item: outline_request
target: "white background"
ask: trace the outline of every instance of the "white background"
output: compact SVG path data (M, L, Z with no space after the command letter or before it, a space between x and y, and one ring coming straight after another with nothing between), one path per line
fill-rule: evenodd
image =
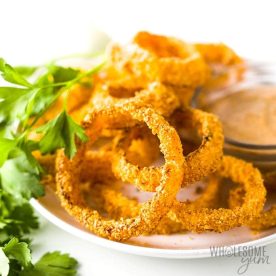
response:
M114 40L128 41L135 32L142 29L177 36L189 41L222 41L232 46L243 56L251 58L276 61L276 1L253 1L237 0L227 1L182 1L170 0L166 1L156 0L125 1L115 0L66 1L50 0L40 1L0 0L0 53L10 64L37 64L58 56L95 49L99 46L95 40L95 30L102 30L109 34ZM80 275L88 276L93 275L190 275L235 275L240 262L239 258L229 258L193 260L164 260L126 255L88 244L67 234L48 223L43 222L41 231L35 234L34 249L36 256L47 250L59 249L65 252L69 252L80 260L81 264ZM254 265L250 267L246 275L275 275L276 267L276 244L267 247L270 257L271 265Z

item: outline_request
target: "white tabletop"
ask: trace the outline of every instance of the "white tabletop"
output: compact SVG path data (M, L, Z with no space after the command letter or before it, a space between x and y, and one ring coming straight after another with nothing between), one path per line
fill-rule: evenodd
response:
M78 52L87 51L97 46L95 31L95 26L104 31L117 40L128 40L140 29L177 36L190 41L222 41L229 44L243 56L276 61L276 45L275 28L276 24L275 7L275 1L234 0L230 1L214 0L206 1L160 0L156 1L142 0L135 1L123 0L110 1L106 0L93 1L85 0L72 1L68 0L39 0L12 0L6 1L0 0L0 55L12 64L36 64L56 57ZM80 261L80 276L101 275L182 275L194 275L218 276L237 275L237 270L241 265L241 260L237 257L212 258L192 260L170 260L135 256L120 253L90 244L68 234L42 219L42 226L34 235L34 253L36 258L46 251L59 250L70 253ZM275 275L276 267L276 244L266 246L270 264L252 264L245 275Z

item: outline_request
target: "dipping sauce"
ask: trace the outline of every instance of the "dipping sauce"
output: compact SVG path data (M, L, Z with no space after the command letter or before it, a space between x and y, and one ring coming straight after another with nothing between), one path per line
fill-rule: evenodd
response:
M270 189L276 190L276 64L264 64L247 68L247 72L241 80L237 82L221 88L222 89L213 89L207 92L203 90L198 93L193 100L193 104L197 107L217 115L221 121L223 126L225 139L224 144L224 154L231 155L243 159L250 162L260 170L266 186Z
M262 85L235 91L233 91L213 101L204 107L204 109L217 115L222 122L225 136L232 140L248 144L261 145L276 145L276 86L271 86Z

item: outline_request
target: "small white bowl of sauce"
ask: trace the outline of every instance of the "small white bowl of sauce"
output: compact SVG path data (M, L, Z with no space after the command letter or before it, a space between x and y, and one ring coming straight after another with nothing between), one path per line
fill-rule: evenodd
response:
M222 89L217 89L205 91L199 91L193 101L193 105L209 112L216 114L220 119L223 126L225 138L225 144L224 149L225 153L233 155L249 161L256 165L262 172L266 183L276 188L276 64L266 64L249 62L247 69L242 80L226 86Z

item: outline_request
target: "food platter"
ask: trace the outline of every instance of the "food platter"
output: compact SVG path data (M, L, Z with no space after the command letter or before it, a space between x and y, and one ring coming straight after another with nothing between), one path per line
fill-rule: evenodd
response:
M65 136L65 149L54 154L46 133L41 142L41 154L36 156L46 172L42 179L47 195L31 203L46 218L64 230L92 243L128 253L154 257L175 258L195 258L213 256L218 248L220 255L249 250L253 246L261 246L276 240L276 208L273 187L266 187L267 181L256 164L239 159L239 155L224 155L224 126L214 114L189 106L193 96L199 90L206 96L229 86L230 68L234 67L237 78L234 83L238 83L246 77L245 73L250 71L249 65L227 46L222 44L189 44L174 38L139 32L130 44L124 46L114 43L106 48L106 65L88 71L81 79L86 80L90 73L95 73L93 88L80 84L71 90L67 101L71 109L72 119L64 111L57 120L66 120L65 125L76 131L69 140L76 143L67 145L68 140ZM59 109L58 105L52 107L55 113ZM57 134L49 136L51 140ZM82 125L77 125L74 120Z
M46 190L46 196L38 200L32 200L31 203L36 210L40 214L55 225L65 231L79 238L92 244L97 245L124 253L153 257L164 258L179 259L200 258L211 257L211 252L210 248L218 247L222 247L229 252L236 252L250 249L250 247L263 246L272 243L276 241L276 227L258 233L254 233L246 227L235 228L226 232L220 233L203 233L199 234L193 233L187 233L171 235L164 235L142 236L130 239L128 242L122 243L109 240L99 237L88 231L71 217L61 206L58 199L53 190L49 189Z

